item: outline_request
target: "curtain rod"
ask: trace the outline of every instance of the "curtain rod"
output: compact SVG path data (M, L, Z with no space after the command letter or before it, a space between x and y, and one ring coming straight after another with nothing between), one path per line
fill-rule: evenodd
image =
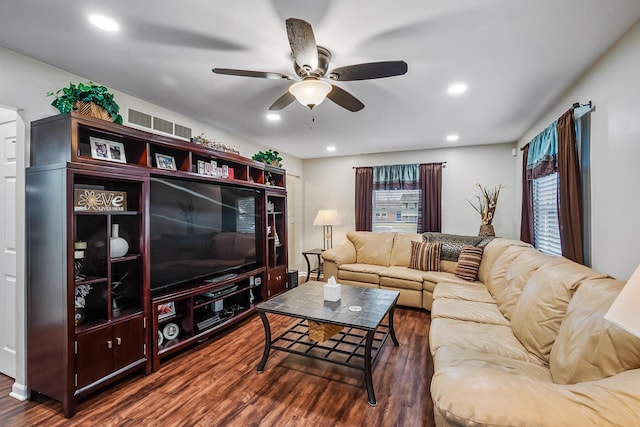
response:
M420 164L441 164L443 168L446 167L447 162L445 161L441 162L439 162L423 163ZM352 169L356 169L362 167L378 167L376 166L353 166ZM390 166L388 165L382 165L385 166Z
M573 103L572 106L573 110L583 107L589 107L589 110L583 114L583 115L594 110L595 106L593 105L592 101L588 101L587 103L582 104L578 102ZM521 146L520 151L524 151L525 147L529 144L527 143L522 148Z

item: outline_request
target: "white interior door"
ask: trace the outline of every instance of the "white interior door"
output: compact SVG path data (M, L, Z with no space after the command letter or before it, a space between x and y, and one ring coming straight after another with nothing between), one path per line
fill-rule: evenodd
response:
M0 372L15 379L16 371L16 255L16 140L16 113L0 108Z

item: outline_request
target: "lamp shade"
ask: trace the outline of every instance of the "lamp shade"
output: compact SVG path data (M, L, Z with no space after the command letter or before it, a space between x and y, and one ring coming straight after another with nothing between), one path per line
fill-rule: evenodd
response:
M293 95L299 103L310 108L311 109L323 102L327 95L332 89L331 85L325 82L316 79L308 78L308 79L292 84L289 88L289 92Z
M314 226L341 225L342 223L340 216L336 210L319 210L314 220L313 224Z
M616 325L634 335L640 338L640 265L638 267L628 281L604 317L608 321Z

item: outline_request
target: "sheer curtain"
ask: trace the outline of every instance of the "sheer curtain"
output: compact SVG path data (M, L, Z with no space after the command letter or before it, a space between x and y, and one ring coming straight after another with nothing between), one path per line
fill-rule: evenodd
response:
M373 180L373 167L357 167L355 170L355 225L356 231L372 231L372 202Z

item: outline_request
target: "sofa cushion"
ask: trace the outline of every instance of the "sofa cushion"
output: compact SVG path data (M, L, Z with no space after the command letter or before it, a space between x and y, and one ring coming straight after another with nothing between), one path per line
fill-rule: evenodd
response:
M438 242L442 242L441 258L444 260L457 261L461 250L462 246L466 245L477 246L484 246L490 242L494 237L491 237L458 235L436 232L425 232L422 236L422 241L431 243Z
M473 367L486 369L490 372L500 372L520 377L527 380L551 383L552 379L549 369L544 366L487 353L451 347L442 347L436 353L433 358L434 370L436 372L447 368L464 367Z
M497 290L502 289L505 274L517 253L532 245L519 241L502 238L496 238L485 246L481 264L478 274L478 279L487 285L490 293L495 297Z
M406 267L392 266L383 269L379 273L380 276L379 281L380 285L383 285L387 287L395 287L403 289L422 290L423 288L423 278L420 270L411 269Z
M338 270L338 275L337 279L341 279L362 282L367 282L378 285L379 281L379 273L387 267L377 265L363 264L341 264Z
M433 301L431 318L445 318L461 320L480 323L509 326L509 323L500 312L494 302L489 303L463 300L459 299L438 298Z
M516 255L506 272L504 277L503 284L501 289L493 288L493 294L500 310L507 319L511 319L513 310L517 303L524 287L531 276L541 265L545 264L560 263L562 258L549 256L544 254L533 248L526 248L521 251L514 251Z
M583 280L602 278L606 276L580 264L561 257L562 262L558 264L545 264L533 273L525 286L511 318L511 326L515 335L527 349L544 363L548 363L552 346L556 338L562 321L565 316L568 304L573 294Z
M435 299L439 298L462 299L460 300L494 303L496 302L484 286L479 285L473 283L466 283L462 284L458 283L439 283L436 287L433 293Z
M348 232L347 237L353 244L356 250L356 263L380 265L385 267L389 266L390 256L393 246L394 238L397 233L352 232Z
M483 284L477 281L473 282L468 281L455 276L453 273L443 272L434 272L430 271L428 272L421 272L424 282L424 289L433 292L436 287L439 283L447 283L470 284L474 284L480 286Z
M338 265L345 264L356 263L356 252L355 248L353 244L349 239L345 239L341 245L322 251L321 255L323 259L327 261L331 261Z
M411 257L409 265L409 268L425 271L440 271L440 256L442 243L438 242L434 243L419 242L411 241Z
M393 243L393 248L391 252L390 261L390 266L398 266L409 267L411 256L411 242L413 241L422 242L422 235L417 233L396 233Z
M473 281L476 279L479 268L481 262L484 249L483 247L477 247L468 245L464 245L461 249L454 275L458 277L469 281Z
M431 322L429 334L430 349L433 356L440 347L452 346L456 348L477 351L542 365L538 359L531 355L522 345L514 335L509 326L479 323L453 319L441 318L434 318Z
M571 300L550 355L550 368L554 382L562 384L572 384L596 380L614 375L627 370L640 368L640 339L604 319L605 314L623 287L624 282L611 279L584 281Z

